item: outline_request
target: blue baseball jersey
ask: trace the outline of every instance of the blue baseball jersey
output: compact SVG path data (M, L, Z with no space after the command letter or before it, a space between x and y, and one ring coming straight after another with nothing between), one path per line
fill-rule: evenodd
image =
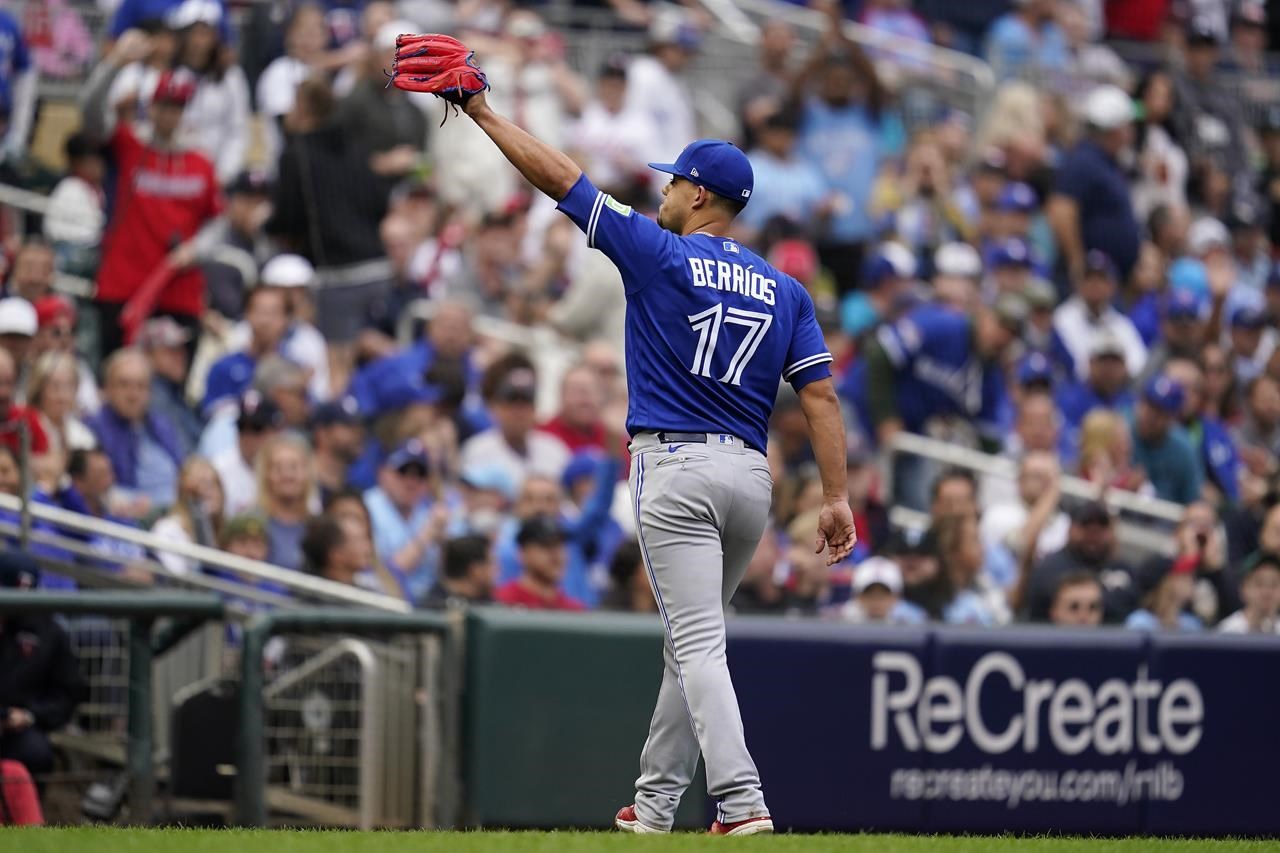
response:
M558 205L586 234L589 246L601 250L620 269L626 296L625 354L629 394L627 429L633 435L645 431L717 432L735 435L759 450L765 449L769 419L782 378L798 389L830 375L831 358L816 320L812 300L799 282L780 272L735 240L699 233L683 237L669 232L596 188L584 174Z
M968 316L944 306L925 304L914 309L894 323L881 325L876 332L876 339L894 369L894 392L900 417L907 432L923 434L928 421L934 417L956 416L973 422L983 437L1000 438L999 418L1006 401L1006 388L1003 374L997 362L981 360L973 345L973 330ZM870 437L876 435L868 404L866 360L860 360L847 377L845 387Z

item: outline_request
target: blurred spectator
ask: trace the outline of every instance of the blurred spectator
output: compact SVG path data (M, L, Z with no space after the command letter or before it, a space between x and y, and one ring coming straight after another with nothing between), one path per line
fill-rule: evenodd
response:
M685 143L697 137L694 109L687 88L678 77L693 59L700 42L700 35L679 9L671 8L654 15L648 31L648 53L633 58L627 69L627 108L636 110L653 121L660 146L649 154L650 159L660 162L671 162Z
M499 587L494 594L494 600L505 605L535 609L577 611L585 609L582 603L564 593L560 588L567 562L566 536L558 521L553 516L539 515L522 522L516 537L522 571L519 577Z
M1084 502L1072 510L1067 546L1036 563L1030 575L1027 591L1026 607L1030 621L1043 622L1048 620L1053 597L1064 577L1081 572L1088 572L1096 578L1104 589L1104 620L1109 623L1121 623L1138 604L1133 570L1117 556L1117 545L1113 518L1106 506L1099 502Z
M188 366L188 346L191 340L191 332L168 317L158 317L147 321L142 330L138 343L148 360L151 372L150 398L149 409L173 424L182 455L187 455L200 442L201 422L186 400L184 391Z
M245 262L252 261L256 264L266 260L272 250L262 228L270 215L270 186L263 172L245 170L226 186L226 214L202 232L200 239L201 266L206 278L208 309L224 318L235 320L241 319L246 290L254 284L253 269Z
M1143 568L1139 576L1141 592L1141 607L1130 614L1124 622L1127 629L1152 631L1157 630L1199 631L1204 628L1199 619L1187 611L1193 597L1195 574L1195 561L1184 557L1172 560L1156 558Z
M265 517L268 540L268 562L289 569L302 569L301 542L305 527L317 502L314 490L314 478L308 448L304 441L288 433L266 440L257 458L257 507Z
M780 536L772 521L765 529L756 550L748 564L742 580L730 603L730 610L735 613L747 614L781 613L785 607L785 591L779 583L779 572L784 566L780 549Z
M24 395L28 405L37 413L42 430L48 439L49 451L42 456L37 456L34 461L36 481L47 491L53 491L62 475L70 452L95 446L96 440L92 432L76 414L75 397L77 384L79 380L74 357L62 352L49 352L40 356L35 362L27 378Z
M354 585L371 592L395 597L409 604L416 603L411 595L407 576L397 568L381 560L377 553L373 538L372 518L359 489L350 487L328 494L322 504L325 516L339 523L347 537L348 545L353 550L352 559L360 568L354 575Z
M833 210L833 197L828 189L825 177L814 161L798 155L797 144L801 115L793 107L781 107L760 120L757 136L757 146L748 152L754 176L753 198L734 223L745 229L748 236L760 234L777 216L812 233L820 233Z
M1081 477L1106 489L1117 489L1154 495L1154 489L1147 479L1146 471L1134 466L1131 431L1124 415L1104 409L1090 411L1080 428L1078 469Z
M197 80L194 95L183 115L178 137L184 145L203 152L215 165L216 174L220 183L230 183L243 169L249 142L250 96L248 83L222 31L222 22L225 12L219 0L185 0L168 16L168 24L179 36L174 68L192 70Z
M875 188L872 200L873 214L879 217L883 225L894 238L909 248L915 257L927 261L936 249L947 243L972 235L962 209L955 202L951 172L936 135L928 131L916 134L906 153L903 167L883 173Z
M979 298L978 285L982 277L983 268L982 261L976 250L969 243L951 242L938 248L933 257L933 292L936 302L966 313L976 306Z
M875 248L863 264L860 289L845 295L840 304L841 330L850 337L858 337L875 329L882 323L895 321L916 274L916 262L910 251L899 242L886 242Z
M1200 349L1198 361L1204 372L1205 380L1204 406L1207 415L1218 418L1225 423L1232 424L1238 420L1239 408L1241 402L1233 371L1230 368L1229 354L1222 346L1215 342L1210 342Z
M803 159L818 166L832 192L830 223L818 246L823 265L831 271L842 294L855 288L864 244L875 236L875 225L869 210L874 184L883 160L897 153L902 148L904 134L900 121L889 112L889 96L871 62L856 44L834 35L832 43L818 49L798 80L817 84L814 96L800 90L804 110L798 144Z
M1013 9L992 23L985 46L985 55L999 79L1024 76L1035 79L1046 72L1064 72L1069 64L1067 38L1055 21L1053 0L1014 0Z
M784 552L786 573L784 605L780 612L789 617L818 615L830 601L833 571L821 555L815 554L809 539L818 519L818 509L807 509L794 517L785 529L787 546Z
M1215 73L1218 64L1223 33L1193 17L1187 27L1184 69L1176 77L1176 98L1172 116L1177 138L1185 147L1189 156L1193 175L1212 164L1230 175L1244 174L1248 167L1244 111L1238 89L1225 84L1220 75Z
M625 57L609 59L600 72L596 84L595 97L587 102L579 119L565 135L570 147L585 157L584 169L598 186L613 188L624 185L647 173L647 162L661 147L654 117L628 103L627 67Z
M281 414L279 408L256 391L250 391L241 399L236 418L236 442L209 459L218 473L226 500L226 516L240 515L252 509L258 502L258 481L255 473L262 447L277 434L281 426Z
M1280 381L1264 374L1254 379L1246 388L1244 398L1244 416L1236 434L1236 438L1244 464L1255 476L1265 476L1275 472L1280 454Z
M204 308L204 280L200 270L190 267L196 256L194 236L220 212L222 203L213 164L199 152L183 150L178 141L178 130L186 109L196 93L197 81L188 69L179 69L160 76L150 108L151 134L145 142L126 120L118 121L107 143L117 170L113 209L104 240L96 292L102 353L112 353L122 345L123 335L119 320L123 304L166 261L177 272L162 288L155 302L155 310L170 314L192 327ZM103 95L123 64L143 59L149 49L148 38L135 30L120 38L92 75L81 100L85 132L100 138L104 136Z
M512 356L494 363L484 375L483 395L495 425L473 436L464 443L461 449L461 463L464 468L480 465L501 465L517 484L528 474L537 473L558 480L569 460L570 451L558 437L535 429L535 404L537 378L531 363L520 356Z
M1088 251L1099 250L1114 268L1112 279L1127 280L1139 256L1140 231L1130 196L1129 183L1117 158L1130 145L1132 138L1133 104L1128 94L1113 86L1099 86L1085 98L1083 112L1089 134L1063 158L1055 180L1055 186L1046 210L1070 282L1078 282L1086 275Z
M382 561L400 571L408 578L412 600L418 600L431 585L438 557L438 547L444 536L448 517L444 503L434 497L431 473L431 464L421 440L411 439L389 455L379 468L376 487L366 492L364 498L370 514L376 551Z
M12 265L5 288L5 294L10 297L20 297L33 304L52 293L56 269L56 257L52 245L41 238L32 236L25 239L14 255Z
M183 458L182 446L175 427L168 418L150 408L151 386L151 369L146 356L140 349L116 350L104 364L103 406L87 423L113 468L117 484L132 497L132 511L124 513L136 518L171 504L175 498L179 468Z
M1263 311L1249 306L1241 306L1230 314L1230 338L1235 376L1240 383L1247 384L1262 373L1276 348L1277 340L1276 331L1270 327L1268 319Z
M353 397L347 397L318 405L312 413L308 424L318 485L322 500L327 503L328 497L343 490L349 482L351 466L360 458L364 445L364 433L357 403Z
M256 105L264 125L264 160L272 169L278 161L283 144L281 120L293 110L297 90L302 82L313 75L324 72L328 57L326 51L330 36L323 7L314 3L296 4L284 25L284 42L285 54L276 58L263 70L256 83Z
M1144 222L1159 205L1185 209L1187 202L1185 190L1189 168L1187 155L1175 140L1173 125L1175 94L1173 78L1166 70L1156 70L1149 73L1139 85L1137 93L1142 115L1136 129L1134 144L1140 172L1133 188L1134 211Z
M1205 414L1204 376L1197 364L1189 358L1175 358L1168 361L1163 372L1184 390L1184 403L1178 419L1192 446L1205 490L1205 497L1215 503L1224 498L1231 503L1240 497L1240 459L1233 439L1227 427L1216 418Z
M281 254L272 258L263 266L256 289L283 294L285 304L286 326L277 347L280 354L309 372L308 386L311 396L317 400L327 400L331 395L327 342L313 323L315 309L310 291L316 284L315 270L305 259L297 255ZM240 348L253 349L254 326L246 314L245 320L234 327L228 337L228 345L233 350Z
M496 465L477 465L462 469L459 479L461 504L450 523L449 534L454 537L476 535L488 538L497 533L507 515L516 496L516 485L504 468Z
M1061 627L1096 627L1102 623L1104 592L1099 580L1090 572L1080 572L1062 577L1054 593L1049 610L1049 620L1053 625Z
M489 540L483 536L469 535L445 540L440 573L421 601L421 606L427 608L442 608L454 602L461 604L483 604L492 599L496 576L496 569Z
M1182 414L1185 394L1182 387L1167 376L1160 375L1148 383L1136 405L1131 419L1134 465L1147 473L1158 497L1184 505L1200 498L1202 477L1195 454L1184 433L1177 426L1177 420Z
M1197 359L1208 336L1208 324L1211 308L1207 300L1200 294L1181 289L1172 291L1165 296L1160 331L1156 344L1150 349L1144 369L1137 376L1136 383L1141 386L1164 371L1171 359Z
M44 353L56 353L70 356L78 374L78 386L75 391L75 405L83 416L96 412L100 406L99 396L96 378L86 359L77 349L76 331L77 313L69 300L63 296L51 294L39 300L35 305L37 321L37 332L29 347L28 364L33 365ZM0 344L5 340L0 335Z
M217 548L222 529L225 501L222 486L217 473L207 460L199 457L189 457L184 463L180 472L176 499L168 514L158 519L152 528L154 536L163 541ZM156 550L155 557L170 573L180 576L192 575L199 570L199 562L166 550Z
M557 148L566 147L566 133L572 125L572 117L579 116L587 99L586 85L565 60L565 46L561 34L549 31L538 11L526 8L508 10L503 23L501 40L486 52L486 66L493 80L494 108L507 115L513 115L518 124L538 138Z
M140 27L149 21L165 19L167 15L183 5L188 0L122 0L115 8L107 34L113 40L120 39L125 32L131 29ZM219 25L224 38L229 31L229 26L226 16L221 16ZM219 5L222 5L221 0L212 0Z
M872 29L881 31L897 37L927 43L931 40L928 29L923 19L911 9L911 0L867 0L858 17L860 23Z
M609 566L609 587L601 597L600 607L605 610L639 613L657 613L657 607L644 563L641 547L635 539L628 539L621 544L614 553Z
M792 71L791 64L796 38L794 27L782 18L770 18L761 24L758 59L752 76L739 84L736 97L737 113L741 124L743 145L748 150L756 147L763 124L767 117L775 115L790 99Z
M1059 85L1071 94L1087 91L1097 84L1107 83L1128 90L1132 90L1132 76L1129 67L1109 45L1096 43L1101 3L1085 0L1081 2L1057 2L1054 7L1054 14L1067 43L1069 79Z
M304 561L300 567L312 574L332 582L354 586L359 573L365 568L353 537L344 529L342 524L330 517L320 516L307 521L299 546Z
M1018 403L1015 415L1013 432L1006 445L1006 452L1013 456L1034 452L1056 454L1061 446L1060 435L1063 427L1061 416L1052 397L1045 390L1025 392Z
M49 452L50 443L36 411L16 403L17 385L17 371L14 359L7 349L0 345L0 445L8 447L16 453L21 453L20 423L29 431L31 452L38 455ZM0 304L0 322L3 318L3 306Z
M354 341L370 315L372 306L390 295L392 271L380 241L377 227L386 212L388 185L370 169L369 152L350 139L335 118L334 95L325 81L312 78L300 84L293 110L285 118L285 128L290 134L280 159L279 174L272 199L273 212L265 230L290 250L307 258L317 268L316 313L319 329L329 344L331 388L345 387L354 357Z
M263 359L280 351L289 323L286 294L281 289L259 287L249 292L245 308L245 322L249 329L248 341L243 349L228 354L213 364L205 382L205 395L200 408L207 418L220 403L239 398L252 384L256 367Z
M899 624L914 625L923 623L923 616L919 610L902 602L902 574L898 564L884 557L869 557L854 569L852 592L855 596L838 611L841 620L858 624Z
M117 516L116 509L122 502L116 488L116 479L110 458L99 449L72 451L67 464L68 484L58 492L56 499L61 508L114 524L137 527L134 518L142 515L136 502L131 506L126 502ZM152 581L151 569L143 564L147 554L140 545L106 534L68 532L64 534L82 540L92 556L79 554L73 559L83 564L117 573L123 578L136 584L149 585Z
M400 34L416 31L415 27L404 21L392 21L381 26L374 37L373 49L361 67L358 81L352 89L337 105L336 122L353 147L370 152L373 171L382 176L396 178L408 174L418 166L427 139L427 119L409 93L387 84L383 71L393 65L396 39Z
M1280 557L1266 555L1252 563L1246 571L1240 589L1242 608L1221 621L1216 630L1225 633L1249 633L1280 634L1280 620L1276 617L1280 611Z
M1018 468L1016 501L988 505L982 514L980 533L985 549L1003 548L1016 556L1022 556L1028 544L1025 539L1029 514L1039 498L1051 488L1051 483L1058 475L1057 463L1052 454L1044 452L1030 452L1022 457ZM1055 509L1051 517L1043 526L1033 545L1034 559L1038 561L1046 556L1063 548L1067 543L1070 522L1065 513Z
M0 706L5 716L0 721L0 755L21 764L37 778L54 768L54 753L48 734L70 723L75 707L87 697L87 689L68 635L51 615L21 613L0 616ZM36 589L40 584L40 568L28 554L7 548L0 556L0 589Z
M540 430L556 437L572 452L594 449L612 452L617 448L606 447L606 427L602 420L603 396L599 380L594 371L585 364L578 364L566 371L561 381L559 400L561 409L554 417L541 425Z
M1086 380L1090 372L1090 350L1097 335L1101 333L1113 336L1120 345L1129 377L1136 376L1142 371L1147 359L1147 349L1131 319L1114 307L1118 281L1117 270L1111 259L1099 250L1090 250L1085 256L1083 270L1075 285L1075 294L1054 312L1054 330L1072 360L1077 378Z
M269 549L266 524L260 516L252 514L243 514L234 516L229 516L223 525L218 544L221 549L232 555L261 562L268 559Z
M1067 447L1072 452L1079 446L1079 434L1085 419L1090 412L1100 409L1126 414L1133 406L1134 396L1129 389L1131 377L1126 365L1124 347L1120 339L1107 328L1103 327L1091 333L1085 360L1079 362L1088 370L1083 381L1070 379L1060 385L1055 393L1055 400L1061 412Z
M0 160L11 166L23 160L32 129L37 95L37 70L31 60L24 35L13 13L7 10L0 10L0 36L6 48L0 53L0 104L4 105L4 115L0 125Z
M984 555L976 515L971 513L945 515L936 519L934 525L942 577L946 593L942 611L943 621L952 624L974 624L989 626L1004 624L1009 621L1010 615L1004 592L983 569Z
M33 339L38 330L38 320L36 312L31 303L20 297L7 297L0 300L0 347L11 357L20 375L25 373L29 366Z

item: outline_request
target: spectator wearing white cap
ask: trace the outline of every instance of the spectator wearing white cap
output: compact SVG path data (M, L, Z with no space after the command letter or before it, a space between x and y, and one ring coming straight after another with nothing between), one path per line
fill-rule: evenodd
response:
M1147 359L1147 349L1131 319L1114 307L1119 275L1112 259L1100 250L1089 250L1086 255L1080 275L1075 278L1075 294L1054 311L1053 326L1058 338L1072 359L1076 376L1083 381L1089 377L1090 349L1097 334L1107 334L1115 337L1123 350L1123 357L1130 376L1138 376L1142 371Z
M935 299L939 302L965 312L972 310L976 305L979 298L979 286L983 273L982 261L976 249L968 243L952 242L940 246L934 254L934 275L932 281Z
M280 254L264 264L257 287L278 290L284 294L288 324L279 348L281 355L310 371L309 392L315 401L329 400L331 395L328 348L325 339L311 321L315 311L310 289L315 285L316 272L310 262L297 254ZM248 320L242 320L233 327L227 341L230 351L241 351L248 347L252 335Z
M1116 266L1121 280L1126 280L1137 261L1141 242L1140 228L1131 202L1129 181L1117 158L1132 143L1134 106L1128 94L1115 86L1099 86L1086 97L1082 114L1088 126L1088 135L1063 157L1046 210L1047 216L1060 250L1070 281L1075 283L1084 273L1087 253L1091 250L1103 251Z
M244 167L249 142L250 96L247 80L242 70L234 61L221 32L225 12L219 0L186 0L170 13L167 23L178 35L177 66L188 68L198 76L196 91L183 116L178 138L183 144L203 152L214 162L219 183L229 183Z
M25 373L29 354L34 337L38 329L38 320L36 310L30 302L20 297L9 297L0 300L0 346L10 354L20 373Z
M928 621L922 609L901 599L903 584L901 570L896 562L885 557L874 556L866 559L854 569L852 589L854 597L841 608L838 615L841 620L857 624L885 624L918 625Z

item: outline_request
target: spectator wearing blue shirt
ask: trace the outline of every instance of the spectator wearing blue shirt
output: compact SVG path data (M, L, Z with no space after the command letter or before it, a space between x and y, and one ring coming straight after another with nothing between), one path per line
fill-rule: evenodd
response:
M116 481L111 461L102 450L74 450L69 459L67 468L70 484L58 494L58 504L64 509L116 524L132 527L137 526L133 521L115 516L108 508L108 499L114 489ZM144 569L138 570L133 566L146 558L145 549L140 545L103 534L77 533L64 531L65 535L83 540L94 557L79 557L80 561L94 567L123 573L133 581L150 582L150 573Z
M262 358L280 351L289 323L286 293L279 287L258 287L249 292L245 308L245 318L250 330L249 342L243 350L226 355L213 364L206 379L204 400L201 407L206 417L223 401L239 398L252 384L256 365Z
M138 349L123 349L115 352L106 360L103 407L87 423L113 467L116 484L134 498L129 515L138 518L170 505L176 495L179 468L184 457L174 425L161 414L150 410L151 371L145 355Z
M1164 374L1153 379L1144 389L1130 418L1133 464L1145 471L1159 498L1182 504L1188 504L1199 499L1202 485L1201 473L1189 440L1178 424L1184 405L1184 389L1176 382Z
M818 167L835 196L829 226L818 248L824 266L833 272L841 294L854 289L865 243L875 236L877 224L870 209L874 184L883 160L902 151L906 137L900 121L888 111L888 95L868 57L853 43L837 37L837 47L816 53L808 73L799 79L818 80L817 94L805 104L799 140L801 157Z
M1228 502L1236 502L1240 496L1240 457L1231 433L1224 423L1204 412L1204 375L1196 361L1190 358L1170 358L1163 372L1184 389L1184 403L1179 420L1195 452L1195 458L1202 480Z
M830 194L825 177L813 160L797 155L797 138L801 116L794 108L781 108L765 118L759 134L759 145L748 154L754 175L753 203L747 206L736 220L739 225L758 233L775 217L782 217L799 226L819 228L832 210L828 202Z
M390 454L379 468L376 486L365 493L364 498L371 518L375 548L380 559L407 576L411 600L421 600L434 581L438 544L443 541L448 514L442 501L434 500L429 457L420 439L410 439Z
M1063 157L1046 210L1069 282L1079 281L1086 272L1086 254L1091 250L1100 250L1114 263L1120 280L1128 280L1139 254L1141 233L1131 200L1130 184L1117 158L1133 141L1133 104L1129 95L1114 86L1105 85L1095 88L1086 98L1083 112L1088 128L1088 135Z
M7 10L0 10L0 103L6 110L5 122L0 123L0 134L3 138L0 148L0 158L11 163L21 159L25 152L28 138L32 130L37 94L37 70L28 51L22 31L16 18Z
M260 452L257 467L259 509L265 517L268 543L268 562L285 568L297 570L303 568L302 540L307 522L319 506L309 448L303 439L289 433L283 433L268 440Z
M1124 624L1130 630L1196 632L1203 631L1202 621L1187 610L1191 603L1195 589L1197 558L1183 556L1176 559L1158 558L1145 565L1138 574L1139 585L1142 590L1142 606L1128 615Z
M1080 429L1086 416L1095 409L1105 409L1126 414L1133 405L1133 395L1129 392L1130 377L1125 363L1123 347L1118 338L1106 330L1098 330L1089 344L1087 367L1088 372L1084 381L1069 379L1057 388L1055 398L1063 418L1067 444L1078 445Z
M1070 54L1066 36L1054 20L1054 0L1014 0L1014 9L996 20L992 25L987 38L985 53L999 80L1024 77L1034 80L1046 72L1063 72L1070 65Z
M151 366L151 410L167 417L174 426L184 459L199 442L202 429L200 421L185 399L185 385L189 362L188 346L191 340L191 332L169 317L155 317L144 325L138 344L146 354Z

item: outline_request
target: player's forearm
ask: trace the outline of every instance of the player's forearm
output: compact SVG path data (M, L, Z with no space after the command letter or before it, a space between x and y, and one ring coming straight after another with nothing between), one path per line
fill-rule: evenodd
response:
M833 381L827 378L806 385L799 393L802 408L806 417L810 439L818 466L826 500L845 500L847 496L847 449L844 425Z
M558 202L564 198L582 174L581 169L566 154L539 140L490 108L485 101L481 100L473 108L469 103L467 112L476 123L492 140L517 170L536 188Z

